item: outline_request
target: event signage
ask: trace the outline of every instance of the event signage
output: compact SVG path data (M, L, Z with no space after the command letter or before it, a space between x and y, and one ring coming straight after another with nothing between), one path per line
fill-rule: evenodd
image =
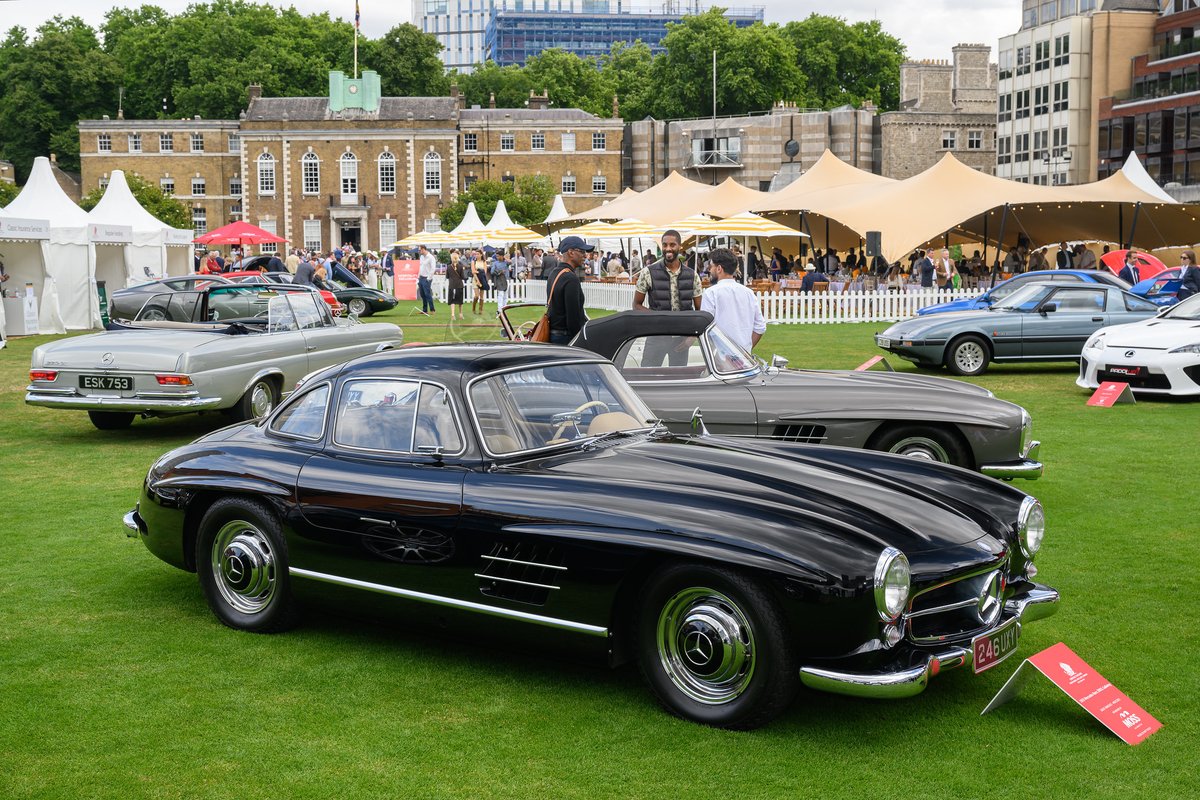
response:
M416 260L398 260L393 260L393 294L399 300L414 300L418 299L417 285L420 263Z
M48 220L36 220L8 217L0 217L0 238L11 239L48 240L50 233Z
M22 298L23 320L26 334L40 334L38 306L33 284L27 281Z
M855 368L855 371L866 371L871 369L878 364L882 364L886 371L894 372L894 368L887 362L884 356L874 356Z
M175 229L172 228L168 229L164 229L165 236L164 241L166 245L189 245L193 244L193 232L188 230Z
M1013 674L981 714L985 714L1014 698L1034 674L1042 674L1127 744L1138 745L1163 725L1113 685L1066 645L1060 642L1026 659Z
M1087 406L1110 407L1118 403L1136 403L1128 383L1111 381L1106 381L1101 384L1087 402Z
M107 243L122 244L132 242L132 226L105 224L89 224L89 240L94 243Z

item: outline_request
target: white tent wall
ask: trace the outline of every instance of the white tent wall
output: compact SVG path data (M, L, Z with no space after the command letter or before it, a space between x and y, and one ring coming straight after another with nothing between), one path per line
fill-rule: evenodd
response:
M92 259L89 245L86 240L86 229L59 229L51 228L51 239L46 246L46 271L53 281L58 293L58 305L62 324L66 330L86 330L94 328L92 310L96 303L91 276Z
M95 241L128 243L128 276L118 287L106 282L110 279L101 277L109 291L131 284L158 279L169 275L180 276L192 273L193 233L189 230L173 228L150 214L137 200L130 189L122 170L114 170L102 198L88 214L89 222L95 227L106 229L110 235L98 239L93 236Z
M194 248L190 245L186 246L171 245L163 245L165 269L165 277L177 277L189 275L194 271Z
M49 259L47 242L50 232L48 221L21 219L0 213L0 259L4 262L6 271L11 277L4 287L11 293L23 293L27 284L31 284L38 302L39 320L40 333L64 333L65 329L59 308L59 302L56 284L46 267ZM4 313L0 308L0 326L4 325Z
M94 279L97 284L103 280L108 293L124 288L128 285L139 281L132 280L132 266L129 246L123 243L94 243ZM97 295L97 320L99 312Z

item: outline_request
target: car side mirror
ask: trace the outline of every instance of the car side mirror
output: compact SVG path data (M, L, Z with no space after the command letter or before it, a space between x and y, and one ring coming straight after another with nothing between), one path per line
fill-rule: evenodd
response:
M1056 311L1058 307L1056 303L1051 302L1045 304L1039 308L1039 313L1044 316L1048 313Z
M771 367L779 369L783 369L787 367L789 363L789 359L785 357L776 354L771 357Z

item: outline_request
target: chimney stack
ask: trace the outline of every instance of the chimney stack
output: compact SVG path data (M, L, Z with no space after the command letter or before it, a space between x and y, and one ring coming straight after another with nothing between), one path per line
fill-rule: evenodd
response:
M489 109L496 109L496 103L495 92L491 92L489 100Z
M546 110L549 106L548 90L543 90L540 94L530 90L529 98L526 104L530 110Z
M262 86L259 84L250 84L247 90L248 102L251 104L262 96Z

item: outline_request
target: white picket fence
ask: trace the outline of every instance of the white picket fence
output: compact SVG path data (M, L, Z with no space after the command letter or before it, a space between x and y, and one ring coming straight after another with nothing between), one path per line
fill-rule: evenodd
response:
M940 290L905 287L906 291L847 291L835 293L805 294L794 292L763 293L759 295L764 316L768 323L783 324L814 324L849 322L889 322L916 316L918 309L926 306L976 296L981 292L977 289ZM585 307L616 311L627 310L632 307L635 287L628 284L613 284L584 282ZM544 281L510 281L507 297L507 303L546 303L546 285ZM444 303L448 295L446 278L435 275L432 288L435 298ZM497 302L495 290L485 293L485 302ZM473 286L465 289L465 303L470 304L473 294Z

